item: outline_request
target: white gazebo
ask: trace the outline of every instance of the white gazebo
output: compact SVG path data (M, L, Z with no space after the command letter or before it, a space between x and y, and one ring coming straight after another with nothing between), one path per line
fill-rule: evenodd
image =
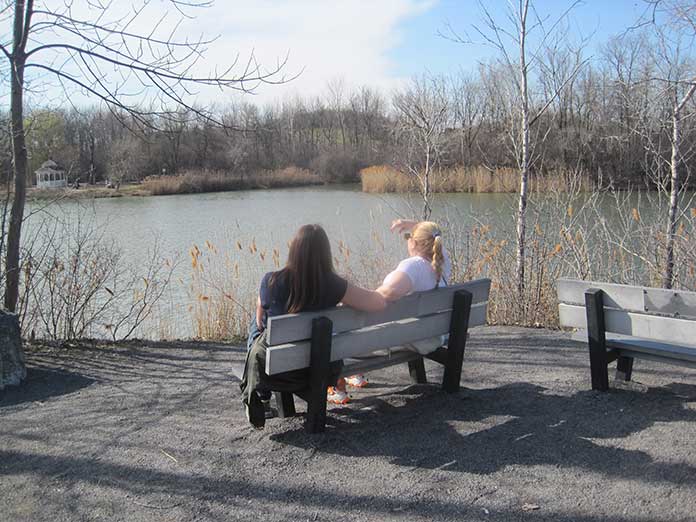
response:
M48 160L42 164L40 168L35 172L38 188L54 188L67 187L67 178L64 171L52 160Z

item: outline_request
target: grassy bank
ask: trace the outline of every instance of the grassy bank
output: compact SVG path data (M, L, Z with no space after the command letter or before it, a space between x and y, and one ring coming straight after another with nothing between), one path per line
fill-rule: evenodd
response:
M150 177L138 184L123 184L118 189L85 185L81 188L45 189L29 188L27 196L29 200L90 199L132 196L151 196L297 187L325 184L326 180L313 171L296 167L288 167L272 171L264 171L242 176L219 171L188 171L179 175ZM458 167L434 171L430 178L431 191L435 193L515 193L519 188L518 172L511 168L487 169L483 167ZM379 165L361 169L360 176L363 191L370 193L418 193L419 189L417 178L399 171L388 165ZM592 191L592 184L587 176L580 176L570 171L559 170L530 177L529 185L532 192L555 192L573 190Z
M222 172L208 171L192 171L176 176L168 176L152 177L145 180L142 185L143 189L152 195L163 195L230 191L259 189L282 188L323 184L322 180L311 171L294 167L279 170L262 172L249 176L234 176Z
M108 198L130 196L147 196L151 195L148 191L144 190L141 184L123 184L118 189L108 188L102 185L98 186L83 185L78 189L68 187L57 189L41 189L34 187L27 188L27 197L28 201L39 200L78 199L93 199Z
M430 179L431 191L437 193L512 193L519 190L519 172L511 168L500 168L491 170L480 166L478 167L458 167L447 169L440 169L433 172ZM419 193L419 182L416 177L399 171L388 165L377 165L360 170L362 190L369 193ZM540 192L568 190L578 179L575 173L565 170L557 170L530 177L530 190ZM588 176L583 176L580 180L582 191L588 191L593 188Z
M122 184L118 189L106 187L102 185L83 185L78 190L70 187L56 189L42 189L30 187L27 193L27 200L88 199L93 199L132 196L150 196L247 190L298 187L324 184L324 181L312 171L295 167L288 167L283 169L259 172L248 176L240 176L218 171L189 171L180 175L148 177L142 183Z

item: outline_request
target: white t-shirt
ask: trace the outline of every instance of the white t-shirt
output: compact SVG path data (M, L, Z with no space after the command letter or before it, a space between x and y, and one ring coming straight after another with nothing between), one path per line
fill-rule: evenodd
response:
M393 278L396 272L403 272L408 276L412 284L412 292L418 292L431 290L437 287L446 286L451 274L451 264L449 256L446 250L443 250L443 256L444 260L442 270L442 274L440 280L436 281L436 273L430 262L419 256L415 256L402 260L398 265L395 270L385 277L383 284L388 286L390 278Z
M443 250L443 256L444 260L442 268L442 274L440 280L436 283L436 273L430 262L419 256L410 257L401 261L395 270L388 274L384 280L383 284L388 286L390 278L394 277L396 273L401 272L405 273L411 281L412 285L412 292L420 292L434 289L436 287L446 286L450 278L451 272L451 263L449 255L445 248ZM394 347L393 349L401 349L405 348L419 353L424 355L447 343L448 335L443 335L411 343L402 347Z

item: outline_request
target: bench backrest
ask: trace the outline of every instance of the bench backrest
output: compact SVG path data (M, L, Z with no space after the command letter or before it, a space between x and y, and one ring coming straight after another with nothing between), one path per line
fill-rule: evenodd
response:
M598 289L603 291L604 319L606 332L683 345L696 345L696 292L673 290L566 279L559 279L557 286L559 304L559 318L561 327L588 328L585 307L585 291L592 289Z
M469 327L484 325L486 320L486 308L490 287L490 279L481 279L461 284L440 288L430 291L411 294L391 304L383 311L376 313L360 312L348 307L337 307L317 312L290 314L269 318L266 338L269 346L266 359L266 373L270 375L292 370L309 367L310 358L310 342L313 318L327 317L333 322L331 361L368 354L374 351L445 334L449 332L454 293L460 289L472 293L472 305L469 321Z

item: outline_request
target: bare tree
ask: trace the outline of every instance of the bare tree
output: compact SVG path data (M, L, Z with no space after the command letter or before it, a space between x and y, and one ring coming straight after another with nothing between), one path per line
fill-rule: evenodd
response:
M691 55L696 35L696 9L690 0L644 0L649 8L647 14L638 26L648 25L653 29L656 40L655 52L657 56L656 63L658 74L656 80L665 87L660 91L660 97L666 97L669 101L669 126L671 126L669 168L669 207L666 228L666 236L662 277L662 287L669 289L674 286L675 242L677 238L677 226L682 213L679 207L680 197L683 187L680 169L686 156L682 150L684 111L696 92L696 73Z
M252 55L241 63L238 56L221 72L198 74L195 67L212 40L199 39L193 40L177 37L179 24L169 25L166 12L155 24L147 24L142 31L135 28L141 20L151 14L146 0L135 0L125 9L114 1L89 2L91 18L84 18L77 12L73 2L66 1L57 7L41 4L35 5L34 0L4 0L0 6L0 23L12 21L12 34L0 34L0 51L9 62L11 90L10 100L14 193L7 235L4 306L11 311L16 310L19 293L21 232L24 213L27 177L27 153L24 111L27 71L36 71L44 79L51 78L68 91L77 90L101 100L115 114L127 114L131 120L126 125L152 126L154 121L164 121L183 107L193 115L216 120L211 112L193 106L191 101L198 88L207 87L246 92L252 91L260 84L286 81L279 74L285 62L279 62L269 70L263 69ZM211 0L169 0L168 5L184 17L189 9L211 6ZM149 99L150 108L133 101Z
M405 141L406 153L404 158L396 162L403 165L406 171L417 180L420 193L423 200L423 220L429 219L432 209L430 198L431 192L431 176L438 163L448 115L448 99L446 85L442 78L424 76L413 79L408 87L394 95L393 103L398 112L400 121L397 131L401 139Z
M575 0L564 12L561 17L550 23L537 12L531 0L517 0L509 3L505 16L507 25L497 20L483 2L478 2L484 18L481 27L474 26L475 31L485 44L498 51L502 65L509 70L515 86L515 92L510 94L515 100L518 111L516 122L517 132L511 133L511 139L519 172L519 191L517 215L517 225L516 280L518 295L521 302L525 287L526 216L527 212L529 175L533 162L533 149L530 139L530 129L549 108L569 82L573 80L585 62L581 61L568 71L566 76L555 82L554 91L546 93L546 99L534 112L530 106L532 97L529 89L530 71L541 62L541 53L550 37L559 29L559 25L580 2ZM460 34L448 25L447 31L443 36L459 43L470 44L475 42L466 33ZM538 29L541 35L532 51L528 51L529 34Z
M481 130L481 118L484 107L481 85L473 76L461 72L451 80L451 103L455 125L460 126L459 155L461 163L471 165L473 161L473 146Z

